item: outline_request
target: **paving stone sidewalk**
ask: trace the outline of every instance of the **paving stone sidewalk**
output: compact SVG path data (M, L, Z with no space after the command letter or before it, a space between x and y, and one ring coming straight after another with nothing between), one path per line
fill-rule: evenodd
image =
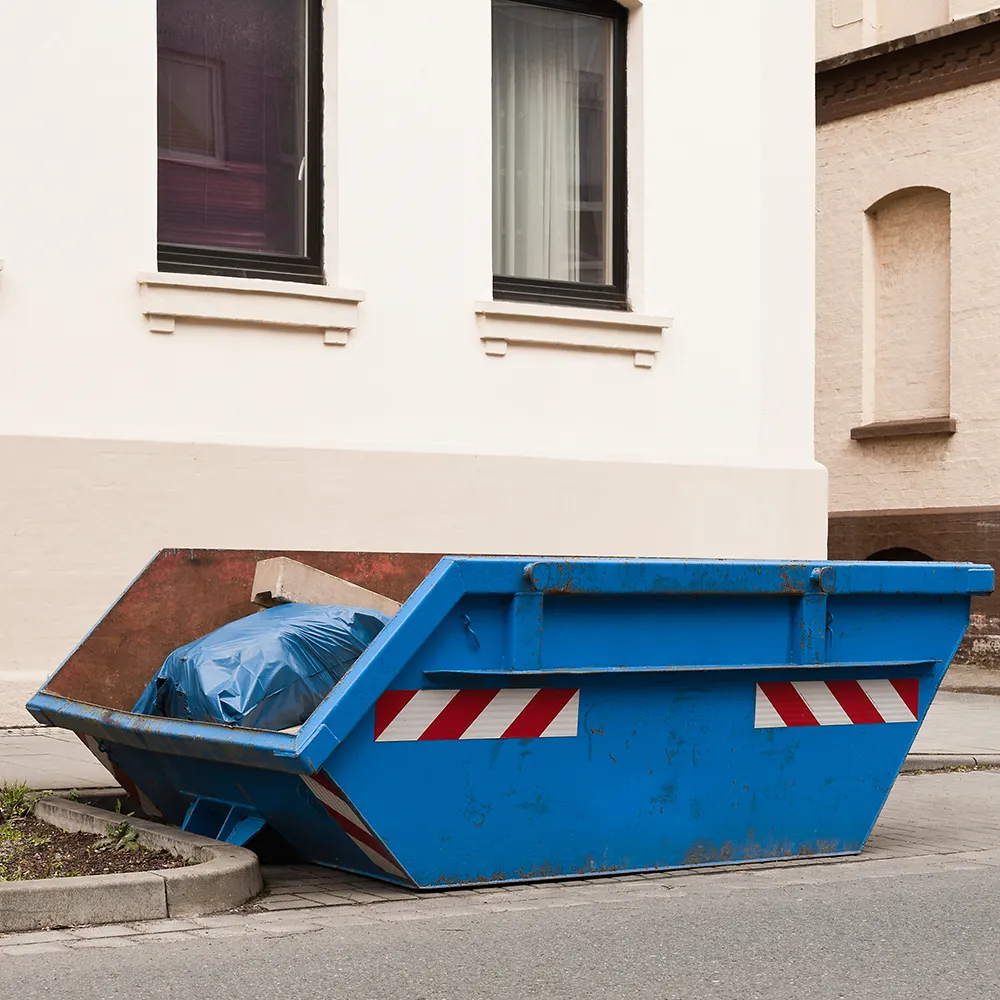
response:
M937 755L1000 755L1000 696L940 691L935 698L914 743L911 753Z
M782 884L820 883L832 880L896 876L1000 864L1000 771L984 771L900 777L864 853L857 858L788 862L677 873L587 879L579 881L417 893L356 876L305 865L265 868L266 896L242 912L185 920L165 920L0 936L0 955L11 958L95 948L112 949L190 942L199 938L266 937L309 934L329 928L394 921L445 919L476 912L504 912L574 906L623 906L639 898L671 899L695 893L726 892L764 880Z
M5 782L25 782L32 788L38 790L59 790L107 787L115 783L109 774L77 736L66 730L38 726L0 730L0 786Z

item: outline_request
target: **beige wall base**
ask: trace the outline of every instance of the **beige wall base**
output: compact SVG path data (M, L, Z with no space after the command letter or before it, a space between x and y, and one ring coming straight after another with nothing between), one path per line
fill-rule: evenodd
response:
M565 461L551 459L99 441L79 439L0 437L0 512L0 601L4 610L3 663L0 667L0 725L30 722L22 703L61 662L159 548L180 546L296 550L347 550L605 555L662 557L823 558L826 551L826 472L821 466L788 469Z

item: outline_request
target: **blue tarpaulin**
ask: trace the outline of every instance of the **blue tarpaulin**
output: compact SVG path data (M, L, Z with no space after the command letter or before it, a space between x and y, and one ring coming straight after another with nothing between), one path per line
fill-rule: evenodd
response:
M230 623L170 653L133 708L134 713L267 730L285 730L304 722L390 619L371 609L286 603Z

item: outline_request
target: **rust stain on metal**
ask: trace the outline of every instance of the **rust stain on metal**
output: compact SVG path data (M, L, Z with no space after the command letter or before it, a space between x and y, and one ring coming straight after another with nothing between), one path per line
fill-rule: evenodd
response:
M129 712L148 681L172 650L225 624L260 610L249 601L257 561L284 555L403 603L441 559L439 554L367 552L308 552L284 550L207 550L177 549L161 551L71 656L47 686L47 693L105 708Z
M831 840L820 839L816 841L814 853L823 854L831 854L840 851L852 852L861 850L860 845L853 843L838 845L837 841Z
M732 861L734 857L734 852L732 843L728 841L720 845L709 843L699 843L694 845L685 853L684 864L691 865L725 864Z
M496 884L501 883L575 880L592 877L611 876L634 870L624 865L590 866L567 870L558 865L547 863L542 863L533 867L516 869L511 871L497 870L490 874L467 878L450 877L442 874L433 885L425 888L467 887L471 881L478 884Z

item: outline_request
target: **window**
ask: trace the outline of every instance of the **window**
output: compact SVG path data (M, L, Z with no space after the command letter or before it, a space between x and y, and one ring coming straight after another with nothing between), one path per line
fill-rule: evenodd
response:
M288 279L321 282L321 113L322 91L320 48L322 0L158 0L158 218L159 268L164 271Z
M626 309L626 274L625 71L627 10L613 0L493 0L493 257L495 298Z
M221 122L221 67L217 64L161 51L158 58L158 93L159 153L161 158L203 163L223 166Z

